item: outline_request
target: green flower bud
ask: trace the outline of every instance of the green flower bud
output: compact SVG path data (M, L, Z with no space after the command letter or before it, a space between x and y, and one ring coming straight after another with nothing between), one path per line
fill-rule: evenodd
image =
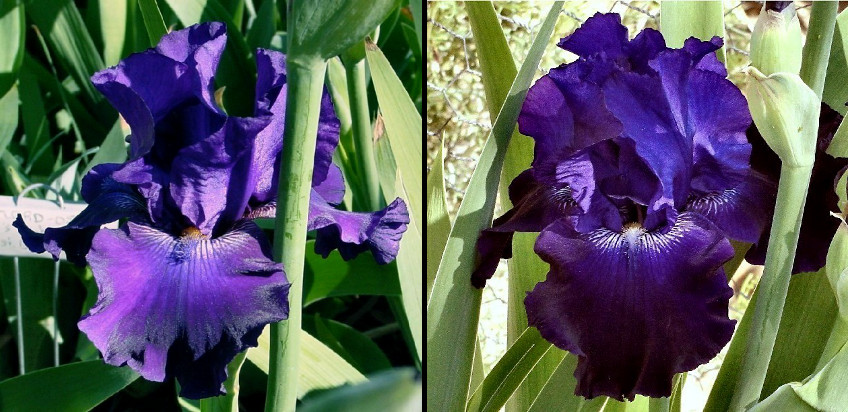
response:
M749 67L746 72L748 76L747 98L749 107L754 123L769 146L780 158L784 166L796 167L801 166L810 167L814 161L820 110L820 103L818 97L801 79L797 74L781 72L767 76L755 67Z
M802 40L801 29L794 5L790 4L783 11L777 12L763 7L756 24L750 40L750 49L751 65L758 68L762 74L769 75L779 72L785 72L799 74L802 60Z

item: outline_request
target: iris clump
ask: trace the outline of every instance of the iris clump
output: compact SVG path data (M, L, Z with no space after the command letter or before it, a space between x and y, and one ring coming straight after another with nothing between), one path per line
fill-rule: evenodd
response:
M90 265L99 290L97 302L78 324L99 350L107 363L118 366L128 365L150 381L178 378L184 397L199 398L223 394L227 364L240 352L255 345L264 326L287 318L289 285L281 264L272 261L269 241L252 218L274 215L286 99L285 55L274 51L258 49L256 99L253 118L228 116L214 101L214 76L227 40L225 24L203 23L165 35L156 47L129 56L116 66L94 74L90 79L129 123L129 160L122 164L98 164L83 178L81 196L90 205L65 227L47 229L43 234L30 231L19 214L15 223L26 245L35 252L49 251L57 260L63 250L72 262ZM369 249L380 264L394 260L402 233L409 222L405 204L398 198L385 209L370 214L337 210L346 189L340 169L331 162L339 137L339 125L328 92L323 92L309 212L309 230L317 230L316 251L324 255L337 248L345 260ZM120 220L118 229L101 229L101 225Z
M519 130L536 141L533 165L511 182L509 196L515 206L480 235L477 245L479 257L471 282L481 288L492 275L500 258L510 258L513 232L540 232L534 251L551 266L547 278L528 293L525 303L529 322L551 343L578 356L576 394L589 398L604 395L619 399L633 399L636 394L658 397L670 396L672 376L710 361L730 339L735 325L728 317L728 300L732 293L721 265L734 255L729 239L755 243L770 217L761 211L774 197L775 184L749 166L751 146L744 135L751 122L745 98L727 78L726 69L713 53L723 45L719 37L704 42L690 37L680 49L667 48L660 32L646 28L631 41L617 14L597 14L558 45L579 56L577 61L553 69L530 88L519 118Z

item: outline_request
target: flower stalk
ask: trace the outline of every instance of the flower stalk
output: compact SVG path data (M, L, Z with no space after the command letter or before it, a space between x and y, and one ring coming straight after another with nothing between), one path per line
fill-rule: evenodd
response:
M739 376L729 410L745 410L758 401L764 382L777 334L789 285L810 177L812 172L812 165L790 166L783 162L778 187L777 198L764 271L758 286L759 299L753 309L752 326Z
M321 99L326 65L324 60L291 57L287 62L288 89L284 141L281 156L273 249L274 259L284 265L288 279L291 283L288 321L271 324L271 352L266 403L266 411L294 411L297 397L298 356L300 351L300 331L302 315L302 290L308 210Z
M356 161L359 173L366 185L368 198L359 201L367 202L365 210L369 210L382 207L380 188L372 139L370 113L368 105L367 90L365 74L365 59L354 62L346 62L345 68L350 104L353 137L357 156Z

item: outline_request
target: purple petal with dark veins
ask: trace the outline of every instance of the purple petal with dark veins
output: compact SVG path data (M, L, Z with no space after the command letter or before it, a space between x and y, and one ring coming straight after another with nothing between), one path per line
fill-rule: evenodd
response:
M223 394L227 365L237 353L257 345L257 338L264 326L286 318L288 314L287 296L289 285L281 266L270 259L270 247L260 229L250 221L241 221L229 232L211 241L197 232L177 238L147 226L130 223L117 230L102 230L95 236L89 259L99 291L97 303L77 325L103 354L105 362L117 366L129 365L146 379L159 382L174 375L182 387L181 396L195 399Z
M401 237L406 230L409 219L406 205L400 198L396 199L383 210L369 213L344 211L336 209L312 189L310 200L308 230L316 230L315 252L326 258L332 250L338 249L343 259L348 260L369 249L378 263L385 264L394 260L397 254Z
M654 397L670 396L672 375L693 369L714 357L729 340L733 332L735 322L728 318L728 301L733 292L727 285L721 265L733 256L733 249L717 228L699 214L683 213L678 216L673 226L647 233L635 227L619 232L600 229L584 234L575 231L567 219L558 221L542 231L534 249L552 267L546 280L538 284L525 300L529 324L539 329L542 336L557 346L578 355L576 394L589 398L605 395L617 399L632 399L638 394Z

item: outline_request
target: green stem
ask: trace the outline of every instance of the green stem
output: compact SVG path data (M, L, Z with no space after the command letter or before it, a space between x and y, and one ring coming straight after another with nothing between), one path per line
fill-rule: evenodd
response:
M376 167L376 163L372 138L370 112L368 104L367 89L365 75L365 60L360 60L359 62L345 66L351 114L352 128L357 156L356 163L361 176L366 183L367 191L367 210L374 210L382 206L378 173Z
M326 63L319 59L299 59L291 56L287 62L287 99L285 131L280 166L273 250L275 260L283 263L291 287L289 291L289 320L271 325L271 348L266 405L266 411L294 411L297 397L298 356L300 351L300 331L302 315L302 285L309 201L321 99Z
M228 379L224 382L226 394L221 396L202 399L200 401L200 408L202 412L239 412L238 402L239 382L238 384L240 370L246 357L246 352L241 352L235 356L228 366Z
M730 407L732 411L746 410L759 400L774 345L788 290L791 273L798 241L799 231L808 189L812 166L789 167L784 164L781 169L780 177L774 214L766 257L764 272L758 286L758 298L754 307L747 310L754 310L746 348Z
M810 21L806 42L803 49L800 77L817 95L821 100L834 32L838 8L838 2L832 1L820 1L812 3Z

